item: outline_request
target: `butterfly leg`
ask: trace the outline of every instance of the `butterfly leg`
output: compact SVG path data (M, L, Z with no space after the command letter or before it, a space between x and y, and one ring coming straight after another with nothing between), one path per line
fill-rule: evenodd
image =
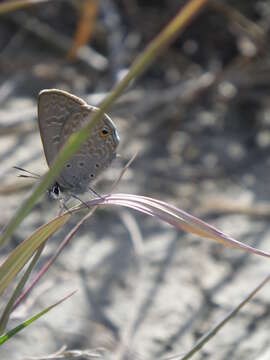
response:
M89 187L89 189L92 193L98 197L98 198L103 199L103 196L96 192L93 188Z
M70 198L70 197L71 196L59 199L59 210L58 214L59 216L63 214L64 211L66 211L71 214L70 210L69 209L66 204Z
M71 194L72 197L78 200L89 209L90 208L86 202L85 202L77 196L75 194Z

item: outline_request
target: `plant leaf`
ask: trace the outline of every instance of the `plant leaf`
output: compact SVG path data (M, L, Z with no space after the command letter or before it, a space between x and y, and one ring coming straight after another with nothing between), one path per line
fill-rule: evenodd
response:
M31 273L31 272L39 259L45 245L45 243L43 243L37 250L35 255L32 259L27 269L20 280L15 289L4 310L0 320L0 333L1 335L4 331L10 315L13 309L13 306L21 292Z
M0 267L0 295L5 290L17 274L23 267L37 249L52 235L58 230L70 219L71 215L70 213L66 213L56 218L50 222L42 226L33 233L30 237L25 240L15 248L4 262Z
M28 326L39 318L44 315L55 307L57 306L66 300L73 295L76 291L73 291L73 292L69 294L57 302L52 305L51 305L40 312L34 316L24 322L18 326L9 331L4 335L0 337L0 346L2 346L4 342L8 341L9 339L22 330Z
M101 205L116 205L128 207L149 215L160 219L168 223L177 228L193 234L195 234L208 239L214 240L226 246L242 250L262 256L266 257L270 257L270 253L253 247L243 243L222 232L213 226L178 208L165 202L148 197L128 194L112 194L87 202L88 206ZM76 211L81 210L82 206L71 209L70 211Z
M266 257L270 257L270 253L245 244L220 231L216 228L199 219L184 211L179 209L172 205L152 198L137 195L119 194L114 194L106 198L107 203L126 206L159 218L174 226L183 230L200 236L206 238L214 240L221 243L226 246L235 248Z

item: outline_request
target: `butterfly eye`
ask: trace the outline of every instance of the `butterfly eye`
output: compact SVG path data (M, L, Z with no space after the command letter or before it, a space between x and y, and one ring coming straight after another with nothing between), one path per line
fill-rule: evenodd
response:
M59 195L60 191L59 186L57 185L55 185L52 190L52 191L57 197Z
M57 199L61 197L61 191L62 193L60 185L56 182L49 190L49 194L53 199Z
M100 131L100 136L103 138L109 137L108 136L110 133L109 129L106 127L105 127Z

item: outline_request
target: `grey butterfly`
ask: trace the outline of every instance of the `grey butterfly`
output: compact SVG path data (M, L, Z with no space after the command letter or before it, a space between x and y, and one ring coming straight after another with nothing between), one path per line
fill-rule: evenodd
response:
M88 139L72 157L65 166L57 180L49 189L49 193L55 198L61 198L63 193L71 193L75 194L87 192L90 182L94 180L104 169L108 167L116 156L116 150L120 140L115 125L108 115L104 113L104 116L92 130ZM89 105L83 100L67 92L56 89L48 89L40 92L38 102L38 116L40 133L46 159L49 167L52 165L57 155L71 134L79 130L89 124L98 108Z

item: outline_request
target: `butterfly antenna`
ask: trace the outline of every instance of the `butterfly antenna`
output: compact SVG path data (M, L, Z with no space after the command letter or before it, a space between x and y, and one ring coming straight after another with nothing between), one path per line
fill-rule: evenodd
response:
M18 175L18 177L29 178L39 179L41 177L40 175L33 172L31 172L27 170L17 166L14 166L13 168L23 172L25 172L31 175L21 175L23 174Z
M40 178L34 177L36 176L26 175L20 175L22 174L18 175L18 177L23 178L25 178L30 179L28 178L37 180Z

